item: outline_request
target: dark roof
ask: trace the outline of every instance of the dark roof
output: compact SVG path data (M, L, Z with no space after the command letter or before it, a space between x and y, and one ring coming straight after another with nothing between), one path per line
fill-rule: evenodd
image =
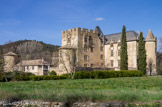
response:
M116 42L120 39L121 39L122 32L113 34L105 35L106 43L106 44L110 42L111 39L112 41ZM133 41L139 39L137 37L138 35L139 34L134 31L128 31L126 32L127 40L128 41Z
M96 32L97 30L99 35L102 34L103 34L102 31L99 26L96 26L95 28Z

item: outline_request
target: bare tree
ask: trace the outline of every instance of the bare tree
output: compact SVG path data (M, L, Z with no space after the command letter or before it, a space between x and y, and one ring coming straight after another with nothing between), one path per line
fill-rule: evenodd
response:
M6 41L4 45L12 43L14 41L8 40L10 41Z
M60 50L60 63L63 64L64 68L66 71L69 77L69 78L74 79L75 72L76 70L75 71L76 67L76 49L72 48L70 49L67 50L69 51L65 50L67 51L63 50L65 51Z
M158 42L159 46L159 50L162 51L162 38L160 38Z
M36 55L34 54L41 53L42 49L43 49L43 45L41 43L34 41L29 41L27 42L26 42L22 44L20 44L17 48L18 53L21 55L21 59L34 59L32 58Z

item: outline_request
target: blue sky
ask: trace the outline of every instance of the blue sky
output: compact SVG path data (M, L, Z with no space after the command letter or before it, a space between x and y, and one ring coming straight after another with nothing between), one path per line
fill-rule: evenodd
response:
M92 29L94 29L96 25L100 26L104 34L110 34L114 33L121 32L123 24L126 26L127 31L132 30L137 32L142 31L145 37L149 29L151 29L154 35L158 37L158 38L162 37L162 0L0 0L0 44L4 44L8 41L14 41L27 39L34 40L42 41L46 43L57 45L61 45L61 31L77 27Z

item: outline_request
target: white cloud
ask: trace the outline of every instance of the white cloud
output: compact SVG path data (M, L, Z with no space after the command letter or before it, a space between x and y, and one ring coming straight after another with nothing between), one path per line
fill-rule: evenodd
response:
M105 19L103 17L99 17L94 20L99 21L101 21Z

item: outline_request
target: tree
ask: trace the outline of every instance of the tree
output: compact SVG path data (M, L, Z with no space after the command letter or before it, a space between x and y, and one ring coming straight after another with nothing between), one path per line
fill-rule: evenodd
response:
M158 39L158 46L157 59L157 71L159 75L162 75L162 38Z
M18 53L21 55L21 59L33 59L36 54L39 53L40 54L43 48L43 45L41 43L34 41L27 41L29 42L24 42L24 43L19 45L17 48Z
M75 71L76 67L76 49L75 48L71 48L66 50L65 49L61 49L60 52L60 62L63 66L63 68L66 72L68 75L70 79L74 79L75 72L76 70Z
M139 70L145 74L146 74L146 56L145 43L143 38L143 34L141 31L139 37L138 50L138 70Z
M160 38L158 42L159 46L159 51L162 52L162 38Z
M121 44L121 48L120 61L121 62L120 65L120 69L123 70L128 70L128 61L127 48L126 34L126 29L124 25L122 31Z

